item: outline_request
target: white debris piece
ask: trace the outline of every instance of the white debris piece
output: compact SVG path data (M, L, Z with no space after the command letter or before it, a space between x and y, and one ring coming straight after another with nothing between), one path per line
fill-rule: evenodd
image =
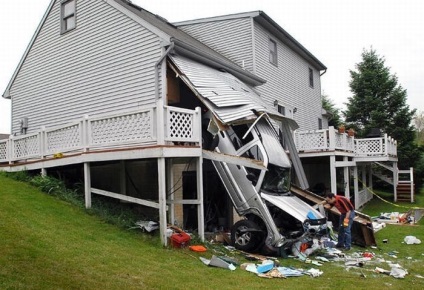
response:
M407 236L404 238L404 242L407 244L421 244L421 240L418 239L414 236Z
M323 273L324 272L317 269L313 268L310 269L304 272L306 274L311 276L312 277L318 277L322 275Z
M152 221L138 221L136 222L135 223L136 227L138 227L145 231L150 232L159 228L159 223Z

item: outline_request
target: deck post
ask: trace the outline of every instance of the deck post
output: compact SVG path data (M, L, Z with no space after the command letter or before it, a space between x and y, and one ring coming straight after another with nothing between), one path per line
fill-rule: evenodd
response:
M354 199L355 209L359 208L358 207L357 205L358 205L360 201L359 198L358 181L358 169L356 165L354 168Z
M202 166L203 160L202 156L199 156L196 160L197 183L197 191L198 195L197 198L198 202L197 206L198 220L198 233L201 240L204 241L204 218L203 197L203 170Z
M366 173L367 168L366 165L362 165L361 168L361 175L362 175L361 179L362 187L360 188L365 189L366 189L367 184L368 184L367 180Z
M336 157L334 156L330 156L330 169L331 187L331 192L333 193L337 193L337 184L336 167Z
M415 202L414 201L414 182L413 171L413 167L410 167L410 186L411 192L410 190L411 198L411 203Z
M85 207L87 208L91 208L91 179L90 164L89 162L85 162L84 165L84 181L85 199Z
M171 201L175 200L174 199L174 190L173 185L174 181L173 174L173 161L172 159L168 159L166 163L166 183L167 187L166 188L170 190L169 199ZM175 223L175 206L173 202L170 203L169 212L169 218L170 222L169 223L174 225ZM168 197L169 196L165 197L168 198Z
M397 166L397 162L393 162L393 171L392 169L393 175L393 186L394 198L394 202L397 202L397 186L399 182L399 174Z
M159 206L159 213L160 233L161 241L164 246L168 245L167 244L167 240L166 233L167 228L166 205L166 171L165 158L160 156L157 160L158 166L158 184Z
M344 172L344 181L345 197L346 197L350 199L350 195L349 176L349 168L348 166L344 166L343 168ZM343 161L347 162L348 161L348 157L343 157Z

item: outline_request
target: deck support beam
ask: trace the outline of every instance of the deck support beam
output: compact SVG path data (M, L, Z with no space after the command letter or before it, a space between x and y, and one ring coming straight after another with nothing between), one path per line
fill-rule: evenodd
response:
M86 162L84 164L84 183L85 201L85 207L87 208L91 208L92 203L91 196L91 180L90 163Z
M197 206L198 222L198 233L201 240L204 241L204 217L203 196L203 170L202 166L203 160L201 156L200 157L196 159L197 185L197 198L199 202Z
M167 238L166 234L167 228L167 215L166 208L167 208L166 201L166 171L165 158L161 157L157 159L158 173L158 184L159 206L159 213L160 233L161 241L164 246L168 245L167 244Z
M334 156L330 156L330 169L331 193L337 194L337 183L336 166L336 156L332 155Z

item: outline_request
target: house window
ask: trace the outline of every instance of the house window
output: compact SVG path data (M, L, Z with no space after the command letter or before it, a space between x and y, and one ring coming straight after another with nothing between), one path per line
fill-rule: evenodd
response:
M322 119L320 118L318 118L318 128L319 130L323 129Z
M283 115L285 116L286 115L285 108L284 106L278 105L277 108L278 112Z
M62 0L61 7L61 33L64 33L73 29L76 27L76 0Z
M314 88L314 84L313 69L311 68L309 68L309 86L312 88Z
M269 59L270 63L271 63L276 66L278 65L277 58L277 44L274 40L270 39L269 40Z

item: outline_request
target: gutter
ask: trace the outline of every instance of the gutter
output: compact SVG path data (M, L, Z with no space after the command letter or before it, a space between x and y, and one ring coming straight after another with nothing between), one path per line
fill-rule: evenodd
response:
M171 42L171 43L165 52L155 64L155 99L156 101L160 98L159 93L159 87L158 89L159 83L159 67L164 59L174 48L175 46L174 42Z

